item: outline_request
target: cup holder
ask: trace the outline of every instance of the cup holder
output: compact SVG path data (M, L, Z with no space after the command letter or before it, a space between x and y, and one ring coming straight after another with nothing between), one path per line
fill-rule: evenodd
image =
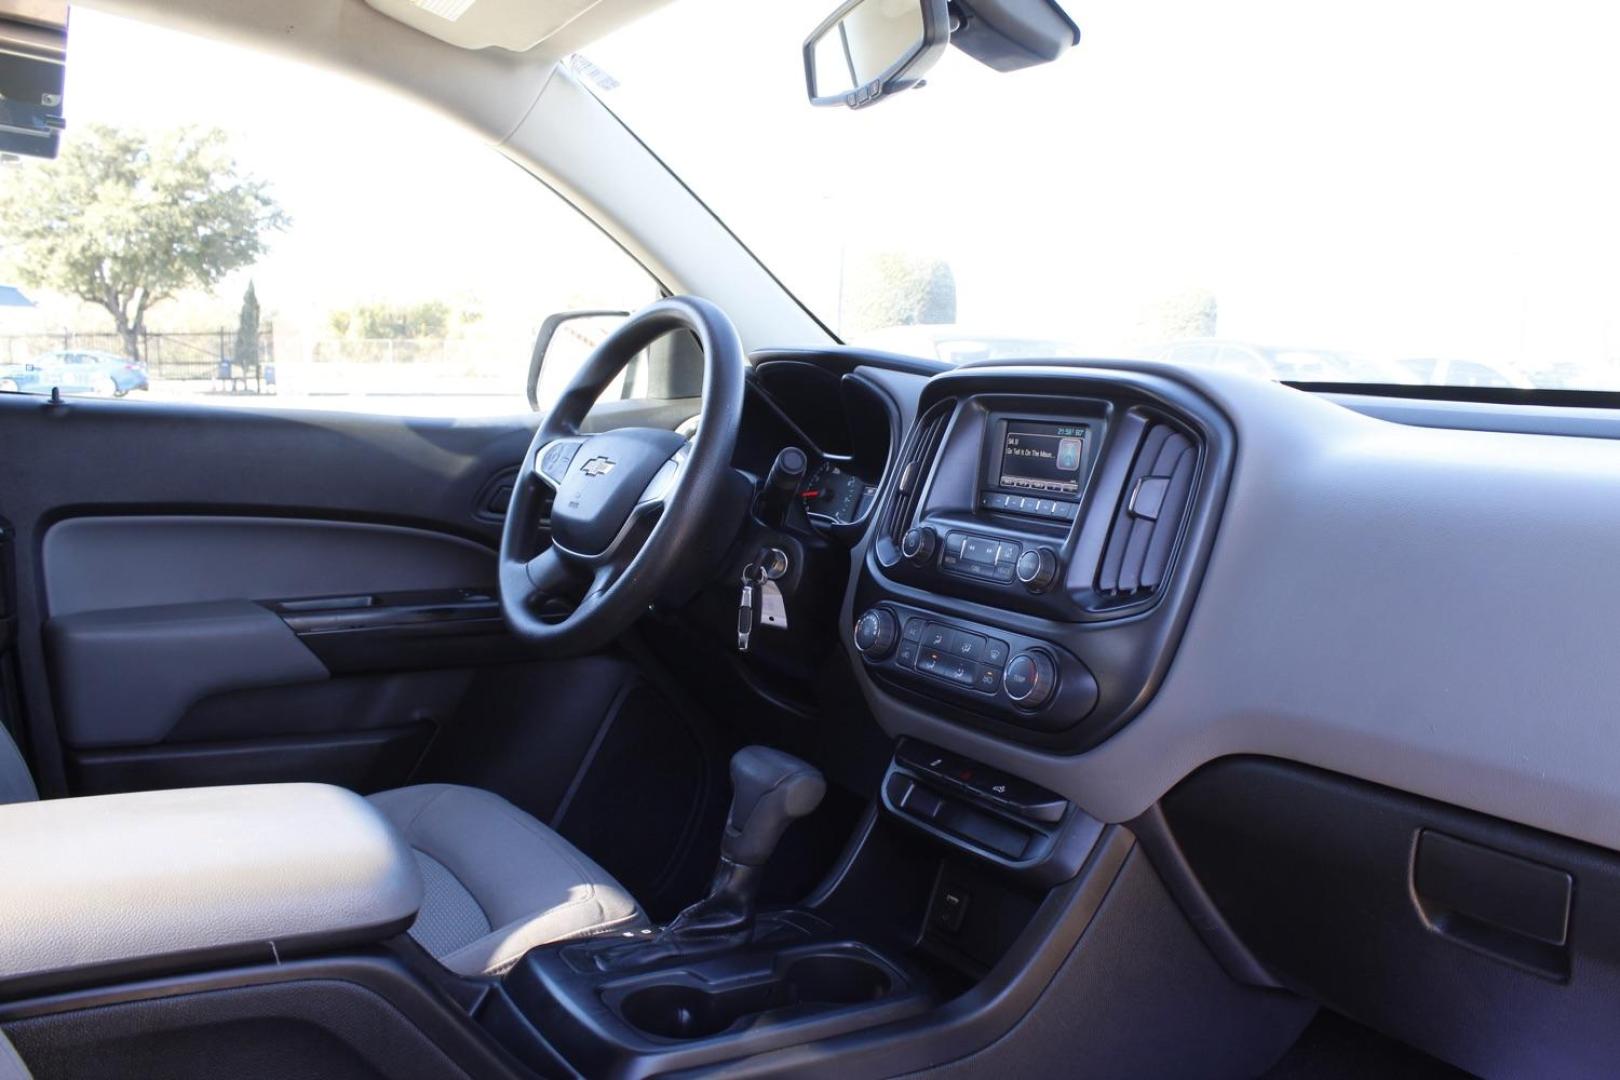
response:
M697 1039L719 1034L749 1018L759 1018L768 1013L779 1014L802 1007L849 1005L879 1000L895 989L892 975L877 963L857 956L841 954L814 954L794 959L769 980L716 990L685 984L657 984L634 989L619 1002L619 1012L626 1022L647 1034L672 1039Z
M807 955L792 961L783 974L782 982L792 988L796 1001L820 1004L851 1004L877 1000L887 995L892 988L891 976L882 968L869 960L847 955Z

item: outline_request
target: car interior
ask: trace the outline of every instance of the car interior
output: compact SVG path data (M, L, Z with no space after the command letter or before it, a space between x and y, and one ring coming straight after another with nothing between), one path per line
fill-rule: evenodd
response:
M229 0L101 0L106 12L351 75L451 118L564 199L661 285L640 310L549 312L530 352L500 358L533 407L491 417L418 416L21 388L0 399L0 1078L221 1077L1083 1076L1087 1077L1612 1076L1620 1059L1620 932L1605 904L1620 893L1620 750L1610 676L1619 626L1620 396L1606 391L1278 380L1244 367L1107 356L939 359L844 344L591 88L579 50L665 5L653 0ZM1086 12L1046 0L852 0L803 24L803 52L779 58L830 127L924 102L947 51L1011 80L1076 61ZM50 158L76 136L60 70L74 60L65 8L6 3L3 149ZM560 375L553 349L579 318L613 323Z

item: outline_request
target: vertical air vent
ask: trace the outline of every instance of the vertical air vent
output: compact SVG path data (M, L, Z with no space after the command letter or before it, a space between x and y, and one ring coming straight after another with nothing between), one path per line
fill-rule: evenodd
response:
M881 535L896 545L910 526L920 492L926 481L946 426L954 406L954 401L946 401L934 406L915 425L897 464L897 479L882 521Z
M1134 462L1108 540L1098 578L1098 593L1111 602L1133 601L1154 594L1164 581L1190 500L1198 459L1198 449L1192 440L1165 423L1155 422L1149 425Z

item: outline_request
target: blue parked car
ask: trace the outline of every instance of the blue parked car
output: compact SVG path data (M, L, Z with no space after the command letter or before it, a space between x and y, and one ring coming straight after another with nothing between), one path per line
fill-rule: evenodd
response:
M12 363L0 365L0 392L44 392L41 376L42 372L35 363L20 364Z
M107 352L95 350L56 350L35 358L33 365L38 368L41 393L57 386L64 394L88 394L98 396L122 397L132 390L150 389L146 368L141 362Z

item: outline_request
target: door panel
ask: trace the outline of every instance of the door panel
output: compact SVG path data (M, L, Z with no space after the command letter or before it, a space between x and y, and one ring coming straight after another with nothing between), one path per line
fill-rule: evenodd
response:
M73 517L53 525L45 532L42 555L47 615L54 619L82 612L248 598L287 599L342 594L494 586L495 564L492 548L484 544L431 531L376 524L300 519L174 515L164 516Z
M322 779L366 790L405 782L478 679L479 667L530 659L504 632L491 591L502 516L491 495L512 479L532 435L535 417L459 421L89 400L53 403L0 393L0 512L16 527L15 655L36 776L46 794L247 781ZM641 410L624 403L593 419L598 426L668 417L669 427L698 411L694 399Z
M46 639L56 688L57 720L63 742L75 748L140 745L162 742L192 705L218 692L325 680L329 671L274 612L244 599L77 613L48 621Z

